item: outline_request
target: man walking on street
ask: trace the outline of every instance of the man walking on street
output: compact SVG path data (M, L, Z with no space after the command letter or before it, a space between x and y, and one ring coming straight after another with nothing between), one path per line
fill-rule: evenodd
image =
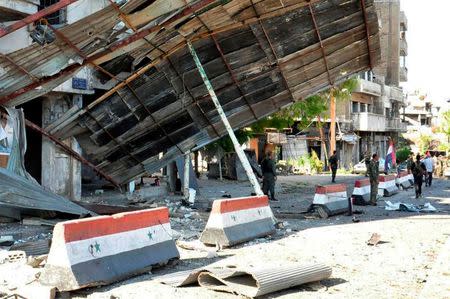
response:
M330 168L332 172L332 183L335 183L336 174L338 166L338 162L337 153L336 151L337 150L333 151L333 155L330 156L329 161Z
M412 166L412 172L414 177L414 181L415 189L416 199L422 197L422 191L423 177L425 172L423 163L420 161L421 158L419 153L416 157L416 161Z
M427 174L426 177L425 186L429 186L431 187L433 176L434 166L434 162L432 158L431 157L429 152L427 152L426 157L423 161L424 164L426 169Z
M270 191L270 197L269 197L271 201L278 201L275 197L275 193L276 169L275 164L273 160L272 152L268 151L266 155L261 164L262 171L263 177L263 193L268 196Z
M370 204L376 207L377 203L378 188L379 182L379 158L377 154L373 154L372 159L370 162L369 167L369 176L371 188L370 195Z

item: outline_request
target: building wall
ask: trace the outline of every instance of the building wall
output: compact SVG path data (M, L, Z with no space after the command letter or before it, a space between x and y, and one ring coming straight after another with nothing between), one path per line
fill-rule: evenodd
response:
M400 50L400 0L375 0L375 4L379 19L381 29L380 32L381 61L379 65L374 68L375 77L381 76L385 77L385 84L395 86L399 86Z
M42 185L55 193L74 200L79 200L81 197L81 163L71 156L67 154L50 140L43 138L42 145L42 158L41 181ZM42 103L42 125L44 128L59 118L75 104L81 107L82 101L82 97L77 95L73 96L61 94L52 94L45 98ZM75 138L70 138L63 141L76 152L81 153L81 149Z

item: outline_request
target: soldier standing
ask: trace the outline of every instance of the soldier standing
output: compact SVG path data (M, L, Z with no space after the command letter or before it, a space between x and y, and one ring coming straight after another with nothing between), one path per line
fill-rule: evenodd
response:
M263 177L263 193L268 196L270 191L270 197L269 197L271 201L278 201L275 197L275 193L274 188L275 190L276 173L276 169L274 161L273 162L272 152L268 151L266 155L261 164L261 166Z
M332 172L332 183L335 183L336 176L338 165L338 161L336 149L334 152L333 150L333 154L334 155L330 156L329 161L330 168Z
M370 204L376 207L377 203L378 186L379 182L379 158L377 154L373 154L372 159L370 162L369 167L369 172L368 170L369 175L371 188L370 197Z

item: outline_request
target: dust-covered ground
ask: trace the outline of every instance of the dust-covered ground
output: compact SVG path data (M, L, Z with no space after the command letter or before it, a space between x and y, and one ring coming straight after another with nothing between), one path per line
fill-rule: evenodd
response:
M268 295L263 298L450 298L450 240L450 181L436 180L431 188L424 188L424 198L416 201L413 190L401 191L392 197L381 199L377 207L355 207L361 214L356 215L358 222L353 222L352 217L340 215L322 219L304 213L313 200L315 185L329 183L330 176L288 176L279 178L277 182L277 197L280 202L270 202L275 215L283 225L274 235L252 241L227 249L187 250L180 247L181 260L145 274L107 286L87 289L69 293L57 294L59 298L227 298L240 298L236 295L216 292L197 287L175 288L159 283L157 279L165 274L212 265L242 267L246 266L281 265L292 262L308 264L319 262L332 266L332 278ZM197 240L205 226L209 213L182 206L179 196L168 196L156 200L142 201L142 207L165 205L169 207L174 238L186 242ZM214 200L227 193L233 197L248 196L253 191L247 182L200 180L200 193L197 200ZM440 212L427 214L391 211L384 210L384 199L396 202L423 204L428 201ZM47 233L49 229L22 226L18 224L5 224L0 227L0 234L10 233L23 239L32 238L40 233ZM350 193L354 183L359 176L338 176L338 183L347 184ZM373 233L381 234L381 242L376 246L367 246L367 242ZM0 264L0 273L10 276L3 271Z
M161 284L157 280L161 275L215 264L225 266L246 266L281 265L291 262L310 263L321 262L331 266L333 270L331 278L323 281L302 286L265 296L265 298L450 298L450 264L446 253L450 251L450 242L447 242L450 234L450 182L437 179L432 188L424 188L424 198L418 201L414 198L413 190L402 191L387 200L394 202L401 202L422 204L428 201L441 212L429 214L389 211L384 210L384 201L380 199L378 207L355 207L363 213L357 216L360 222L354 223L351 217L341 215L325 219L310 219L303 214L294 214L288 207L304 207L312 200L315 184L324 184L330 179L326 176L290 176L278 178L281 186L278 203L272 203L274 211L281 210L279 220L284 222L284 228L278 229L276 235L255 240L230 249L219 250L217 257L207 258L208 252L196 250L187 250L180 248L181 258L179 262L153 271L145 275L104 287L89 289L69 294L74 298L236 298L240 296L206 290L199 287L175 288ZM172 224L181 239L193 240L197 238L204 226L207 214L200 212L195 212L190 216L195 221L179 218L172 218ZM233 196L247 195L251 190L246 183L207 181L204 187L209 190L210 194L226 192ZM382 242L376 246L368 246L366 243L373 233L380 233ZM341 182L352 185L355 179L354 175L340 178ZM189 222L190 237L183 237L183 227Z

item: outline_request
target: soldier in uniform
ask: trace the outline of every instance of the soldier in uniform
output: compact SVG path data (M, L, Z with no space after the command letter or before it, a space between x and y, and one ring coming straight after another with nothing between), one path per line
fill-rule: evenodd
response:
M278 201L275 197L275 189L276 173L276 169L275 164L273 160L272 152L268 151L266 155L261 164L261 166L263 177L263 191L265 195L269 195L268 193L270 192L270 197L269 197L271 201Z
M338 161L336 149L331 156L330 155L329 162L330 168L332 172L332 183L335 183L336 176L338 165L339 159Z
M377 203L378 186L379 182L379 158L377 154L373 154L372 159L370 162L368 172L370 180L371 189L370 196L370 204L376 207Z

